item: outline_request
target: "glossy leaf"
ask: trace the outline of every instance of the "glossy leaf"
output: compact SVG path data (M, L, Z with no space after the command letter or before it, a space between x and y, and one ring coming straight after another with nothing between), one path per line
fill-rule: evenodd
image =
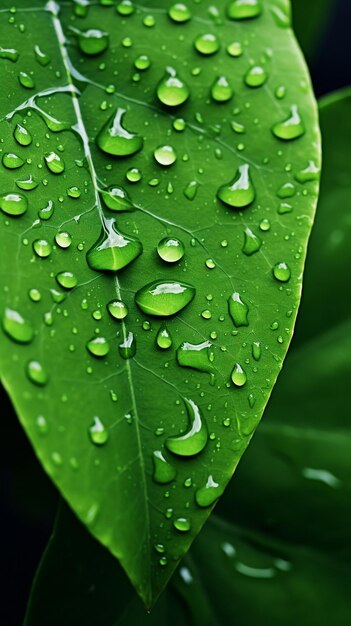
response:
M351 371L350 321L341 320L337 311L329 316L328 327L320 329L309 343L300 341L306 334L305 322L316 309L314 283L333 282L333 272L325 274L325 255L331 264L338 261L340 251L334 246L331 252L323 243L328 230L323 227L335 219L335 204L332 191L338 192L338 184L329 168L333 161L335 138L331 130L349 123L351 92L345 92L322 102L320 111L326 164L322 178L322 197L310 245L311 255L308 259L305 288L296 334L291 351L267 409L267 414L216 511L194 544L168 588L150 615L143 614L122 572L66 509L62 509L53 537L38 574L28 612L26 626L37 626L41 613L55 626L65 622L69 626L76 624L76 614L84 615L84 624L94 626L97 618L102 626L125 626L136 621L144 626L157 626L163 624L223 626L234 622L240 626L257 623L273 626L294 626L297 622L304 626L345 626L351 619L348 584L351 569L350 506L351 474L349 459L351 448L348 387ZM339 175L350 186L348 156L351 131L350 127L338 139ZM346 218L350 211L351 192L339 206L338 215L343 242L351 244L351 235ZM349 265L345 263L339 270L346 284ZM82 606L81 596L89 600Z
M2 146L1 245L0 249L3 331L0 365L4 384L41 462L75 512L94 534L120 561L147 605L151 606L210 513L212 505L224 489L257 426L287 351L299 302L305 253L317 196L320 148L315 106L306 69L290 29L288 3L280 0L257 3L257 15L243 20L252 7L232 2L215 10L208 0L199 4L191 1L189 19L168 1L161 11L153 0L135 8L129 3L89 5L78 3L47 4L36 11L19 1L16 12L1 12L4 49L17 51L0 59L6 70L6 89L0 93ZM166 237L181 242L185 253L175 262L159 252ZM168 345L164 350L160 332L166 330ZM165 546L162 560L154 545ZM303 173L313 162L313 176ZM188 345L185 359L178 348Z

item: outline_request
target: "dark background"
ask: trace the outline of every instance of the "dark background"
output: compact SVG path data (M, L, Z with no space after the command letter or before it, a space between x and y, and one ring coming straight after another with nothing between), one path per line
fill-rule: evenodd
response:
M0 546L3 596L0 605L0 625L5 626L21 626L33 576L50 535L53 523L58 496L38 464L10 405L4 393L0 391L2 430L0 440ZM351 38L350 34L351 14L351 0L334 0L333 8L313 54L309 54L309 64L316 95L320 97L334 90L351 85Z

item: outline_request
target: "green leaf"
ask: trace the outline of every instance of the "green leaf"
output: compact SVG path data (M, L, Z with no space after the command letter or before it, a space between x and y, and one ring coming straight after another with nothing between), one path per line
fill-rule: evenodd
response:
M1 12L3 40L0 62L6 70L6 87L0 95L2 149L1 228L2 348L0 358L1 377L40 461L74 511L96 537L118 558L147 605L151 606L204 523L236 467L262 415L288 347L299 302L305 252L317 198L320 150L316 110L307 72L290 29L288 2L278 0L245 4L234 1L216 10L208 0L189 3L190 17L167 1L160 10L153 1L134 7L128 1L108 6L62 3L60 14L52 1L41 10L17 2L17 11ZM165 546L162 557L154 546Z
M351 237L347 216L350 212L351 193L345 195L343 203L335 205L333 192L338 193L341 179L350 187L348 155L349 151L351 90L321 101L320 114L324 143L325 167L322 178L322 195L309 250L304 296L293 346L267 409L267 414L217 509L219 516L212 516L150 616L143 613L121 570L66 509L61 509L54 534L37 576L28 611L26 626L37 626L42 614L52 626L64 623L74 626L79 614L86 625L119 626L136 623L148 626L167 624L223 626L234 621L239 626L258 623L273 626L293 626L298 622L307 626L345 626L351 619L348 584L351 562L350 526L351 522L351 498L349 402L347 387L351 372L350 321L340 319L337 308L329 317L328 326L320 329L310 343L300 341L306 334L305 322L316 309L311 293L317 298L314 282L334 281L334 273L325 273L326 254L332 267L342 253L335 245L331 251L323 244L328 231L325 227L336 219L335 206L346 257ZM338 178L333 181L334 169L335 141L339 157ZM338 268L346 283L349 263Z
M297 38L308 60L313 60L318 46L322 44L322 36L335 5L335 0L310 0L306 2L303 0L292 0L292 7L293 23Z

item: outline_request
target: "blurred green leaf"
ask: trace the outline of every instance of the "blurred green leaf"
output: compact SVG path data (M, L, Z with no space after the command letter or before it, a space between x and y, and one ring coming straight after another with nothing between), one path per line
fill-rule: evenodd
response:
M349 383L351 372L351 326L349 309L342 318L338 308L326 318L322 304L330 289L334 292L334 271L342 253L336 245L329 248L324 244L329 232L327 225L336 223L346 258L350 247L351 183L349 161L351 91L334 95L321 103L320 112L324 143L325 165L322 183L323 192L310 247L304 295L294 343L267 409L265 418L216 510L173 578L171 584L150 615L144 613L122 571L109 556L85 531L66 508L61 510L53 537L43 561L33 590L26 626L42 626L41 615L52 626L76 626L78 617L87 626L127 626L138 623L142 626L219 626L256 624L274 626L348 626L351 619L349 584L351 573L351 429L349 421ZM317 321L324 320L309 340L307 331L313 315ZM349 262L339 266L339 280L348 283ZM339 181L343 181L344 203L335 203L334 199L341 191ZM334 169L336 151L339 155L337 178ZM332 271L327 271L326 254Z
M322 45L324 29L327 25L329 17L336 3L335 0L292 0L292 12L294 29L298 40L308 60L312 61L318 47Z
M192 16L169 0L160 9L158 0L148 0L141 6L128 3L42 2L32 7L26 0L18 0L16 10L0 11L1 33L0 63L5 73L5 88L0 91L2 157L0 256L2 301L1 377L41 463L78 516L122 564L148 607L153 603L206 520L242 456L261 417L288 348L300 297L304 260L318 192L320 142L316 107L304 61L291 32L288 0L242 3L235 0L216 9L211 0L190 3Z

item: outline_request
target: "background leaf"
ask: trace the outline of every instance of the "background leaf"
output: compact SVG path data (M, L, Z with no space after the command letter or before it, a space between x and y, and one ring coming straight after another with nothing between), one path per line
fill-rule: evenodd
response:
M288 3L268 0L255 20L229 20L209 2L191 4L192 18L181 23L168 2L161 11L150 1L126 15L125 6L91 6L82 18L82 5L63 4L59 19L51 2L44 10L30 9L2 15L7 89L0 96L2 116L1 283L5 297L1 303L2 325L1 377L42 464L71 506L93 534L117 556L148 606L155 599L208 516L239 461L262 414L288 347L300 296L303 263L317 195L319 164L319 139L314 102L307 73L289 27ZM168 259L184 246L185 255L172 264ZM238 16L235 2L226 7L232 17ZM163 349L169 333L173 347ZM179 245L161 243L167 237ZM68 39L67 54L62 26Z
M348 225L344 220L350 212L350 193L343 203L335 205L333 189L337 196L340 177L347 175L350 129L335 136L335 128L345 129L350 117L351 92L345 91L322 101L320 111L325 157L325 167L322 178L322 195L309 250L305 288L293 346L267 409L267 414L216 511L198 538L151 615L144 615L122 571L108 555L86 532L65 507L61 508L55 532L41 565L31 599L26 626L39 625L42 612L52 624L75 624L78 612L86 625L125 626L136 622L152 626L164 623L194 625L224 625L235 621L239 626L254 623L289 626L299 621L303 626L326 625L347 626L351 616L348 587L351 565L349 529L351 521L350 491L351 479L349 459L351 446L348 405L347 382L350 376L351 360L344 320L339 318L338 308L328 319L328 327L319 330L309 343L305 338L310 316L318 307L318 296L313 284L323 282L326 255L331 264L338 263L340 251L335 245L330 251L324 243L331 233L324 226L337 218L342 241L351 241ZM340 158L337 180L333 179L336 140ZM348 263L338 270L347 281ZM325 386L329 391L324 395L320 393ZM325 358L327 346L330 358Z
M307 3L302 0L292 0L292 5L293 23L297 38L309 62L313 61L316 55L316 47L322 43L323 34L336 3L335 0L310 0Z

